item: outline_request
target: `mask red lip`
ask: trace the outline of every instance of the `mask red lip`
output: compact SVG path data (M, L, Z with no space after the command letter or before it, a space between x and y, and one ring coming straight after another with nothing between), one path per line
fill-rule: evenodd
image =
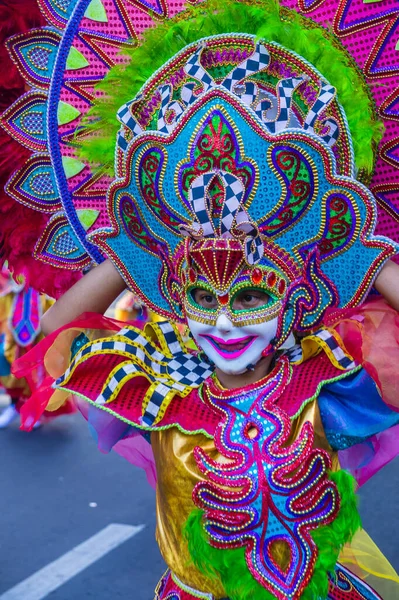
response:
M243 354L258 336L247 336L243 338L239 338L228 340L224 340L211 335L202 334L201 336L209 342L214 348L223 358L232 359L237 358Z
M216 344L224 346L235 345L242 343L247 343L251 340L258 336L246 336L242 338L235 338L230 340L226 340L219 338L218 337L206 334L201 334L201 337L203 337L207 338L211 341L215 342Z

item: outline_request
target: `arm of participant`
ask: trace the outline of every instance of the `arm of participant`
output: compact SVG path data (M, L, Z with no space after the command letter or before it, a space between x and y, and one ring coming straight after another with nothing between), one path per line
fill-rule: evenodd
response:
M377 290L395 310L399 311L399 266L391 260L388 260L378 275L374 283L374 286Z
M106 260L98 266L93 269L81 279L69 290L44 314L41 320L41 326L43 334L48 335L59 328L75 319L84 312L91 312L104 313L110 305L126 287L125 282L110 260Z

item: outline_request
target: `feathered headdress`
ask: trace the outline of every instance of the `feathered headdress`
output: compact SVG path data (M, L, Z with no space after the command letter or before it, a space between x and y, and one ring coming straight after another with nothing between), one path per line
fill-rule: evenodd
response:
M377 146L382 133L368 86L357 65L363 62L355 43L360 24L350 24L334 0L283 8L271 0L206 2L173 16L181 7L177 2L168 11L165 2L125 4L117 0L106 3L76 0L65 5L52 0L38 2L52 28L15 36L8 43L11 54L32 88L3 115L3 127L34 153L25 166L11 178L6 191L19 202L49 216L47 224L36 245L34 256L50 265L74 271L109 254L130 285L148 304L168 318L181 320L179 292L187 245L194 251L211 245L210 239L221 239L227 248L239 243L246 266L260 265L269 257L289 266L288 280L322 270L324 285L317 284L320 300L318 314L331 302L343 307L361 302L384 260L396 252L396 244L375 235L376 205L372 195L359 181L378 187L385 176ZM375 79L388 77L392 91L396 86L396 71L375 59L365 74ZM327 18L334 21L335 35L344 36L355 61L336 38L316 23ZM384 191L384 208L396 219L393 202L394 184ZM378 16L374 6L364 5L365 27ZM117 180L109 187L113 154ZM383 217L381 230L394 231L394 226ZM386 105L381 114L389 119L395 116ZM162 21L150 29L150 16ZM212 153L207 143L222 144ZM99 82L103 97L93 92ZM392 31L385 31L387 47ZM311 21L298 13L311 13ZM144 31L138 44L137 30ZM380 105L380 91L374 95ZM390 136L397 125L393 120Z

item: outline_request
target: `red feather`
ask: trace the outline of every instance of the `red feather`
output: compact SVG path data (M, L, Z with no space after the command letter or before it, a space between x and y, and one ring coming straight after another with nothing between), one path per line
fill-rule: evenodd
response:
M30 151L18 144L0 128L0 264L7 260L13 276L23 275L29 285L56 298L67 290L81 275L55 268L33 259L33 252L39 233L44 230L48 217L18 203L5 193L4 187L13 172L22 167L30 155ZM45 25L45 21L37 5L35 0L0 0L0 63L2 67L0 77L0 112L2 112L26 91L26 85L15 65L10 58L4 43L7 38L15 34L25 32L33 28Z

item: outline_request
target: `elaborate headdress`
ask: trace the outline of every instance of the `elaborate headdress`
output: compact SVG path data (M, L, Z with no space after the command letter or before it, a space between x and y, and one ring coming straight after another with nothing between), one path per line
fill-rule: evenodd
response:
M346 116L333 87L316 69L298 55L274 42L257 41L254 35L233 33L208 37L185 47L150 78L135 98L119 110L118 117L121 122L116 151L116 180L110 187L108 199L112 228L95 232L89 238L113 259L130 286L171 319L179 318L180 290L184 279L183 266L192 267L212 280L218 293L225 294L234 277L244 268L273 264L281 269L289 284L305 278L309 284L300 297L308 309L298 324L313 326L327 306L352 306L363 300L381 263L397 249L389 240L373 236L376 214L374 199L370 192L355 179L354 155ZM216 250L221 257L216 264L212 257ZM192 240L188 243L183 241L184 234Z
M330 33L293 10L278 7L272 0L199 4L168 23L148 30L140 47L128 50L129 63L111 70L103 85L106 99L100 101L92 119L75 126L85 108L75 98L93 99L92 85L105 74L94 76L99 57L109 68L111 37L103 32L118 20L113 9L77 1L61 9L56 1L40 0L48 19L61 31L45 30L14 38L8 43L14 58L23 69L30 84L44 91L31 90L3 116L3 126L36 152L25 167L12 177L7 191L19 201L52 215L36 247L37 258L72 269L81 268L106 254L114 261L129 285L151 307L170 319L181 320L181 288L196 271L208 271L220 296L226 292L234 274L246 266L257 280L277 268L283 276L273 285L290 286L289 321L304 329L315 325L327 306L347 307L361 303L384 260L396 253L396 244L375 234L376 206L373 196L360 181L369 182L380 132L369 91L353 59ZM91 175L81 158L102 156L106 165L110 150L104 151L104 132L116 132L115 179L107 193L107 214L104 209L104 169ZM87 133L93 132L78 160L73 146L82 143ZM214 269L208 268L215 248L223 258ZM110 108L118 105L118 132ZM88 64L87 46L97 59ZM89 19L93 31L83 29ZM86 79L74 75L86 71ZM303 13L314 7L300 6Z

